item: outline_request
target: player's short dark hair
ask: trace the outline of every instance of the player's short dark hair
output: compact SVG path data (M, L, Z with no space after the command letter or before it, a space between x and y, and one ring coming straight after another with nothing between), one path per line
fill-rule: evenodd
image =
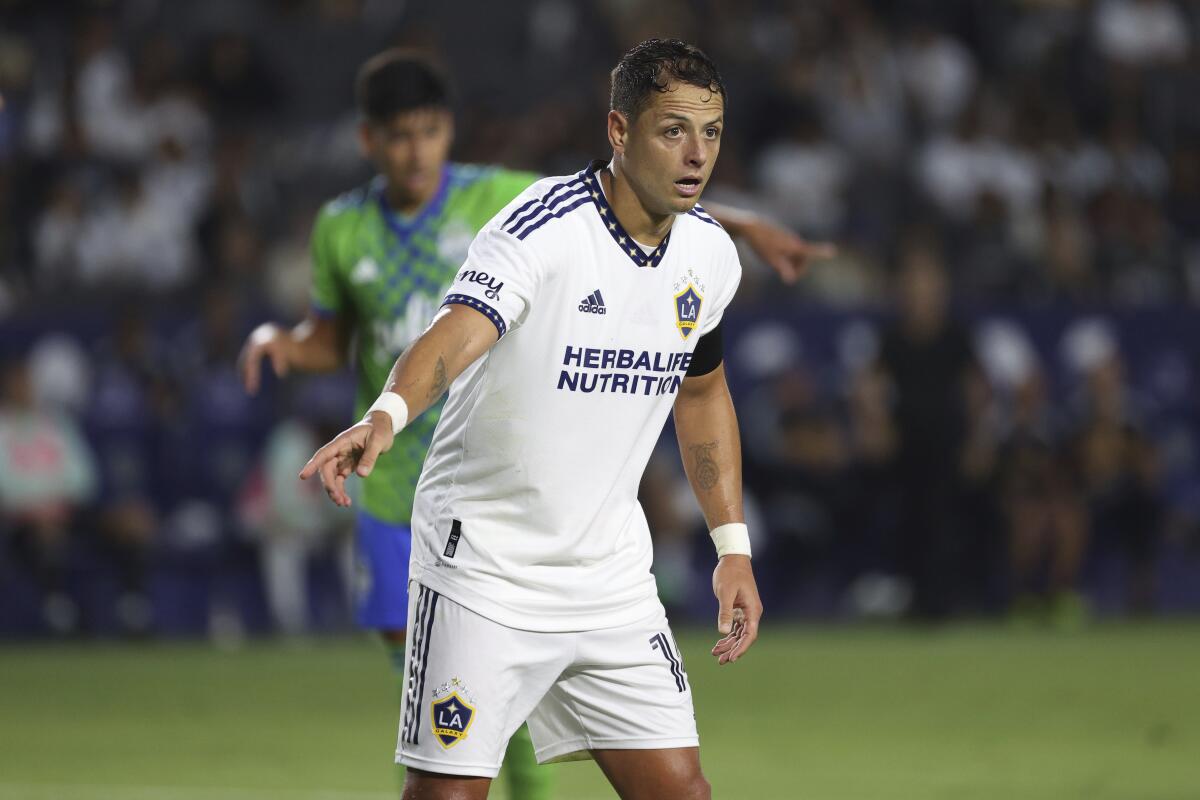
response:
M667 92L672 84L685 83L719 93L727 106L728 98L726 87L715 65L704 52L695 46L676 39L649 39L635 46L622 56L611 74L611 92L610 107L632 120L644 107L654 92Z
M423 108L448 108L451 101L449 83L439 69L427 58L414 51L401 49L390 49L376 55L364 63L358 72L355 83L355 97L358 110L367 121L379 123L386 122L397 114Z

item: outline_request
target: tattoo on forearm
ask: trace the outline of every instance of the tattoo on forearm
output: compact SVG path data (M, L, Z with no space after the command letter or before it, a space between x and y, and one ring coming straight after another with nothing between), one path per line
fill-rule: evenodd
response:
M440 397L446 391L448 383L445 363L443 357L439 356L434 369L433 382L428 393L428 400L433 401Z
M688 449L692 458L694 479L699 487L705 491L711 490L718 483L720 476L720 468L712 455L718 446L718 441L704 443L690 445Z

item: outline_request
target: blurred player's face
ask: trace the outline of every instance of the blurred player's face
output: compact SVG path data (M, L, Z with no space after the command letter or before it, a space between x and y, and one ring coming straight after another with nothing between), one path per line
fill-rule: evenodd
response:
M710 177L718 155L723 124L723 96L708 89L687 84L672 84L667 92L657 92L631 123L620 112L611 111L609 117L609 137L623 174L650 214L684 214L696 204Z
M389 199L401 206L401 210L408 210L429 200L437 190L440 181L442 168L447 159L453 136L453 121L449 110L429 108L410 111L397 114L385 123L364 122L360 130L360 141L366 155L388 182Z

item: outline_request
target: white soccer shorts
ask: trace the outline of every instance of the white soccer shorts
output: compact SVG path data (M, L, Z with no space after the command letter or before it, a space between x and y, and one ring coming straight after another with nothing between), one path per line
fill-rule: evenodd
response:
M405 683L396 760L407 766L441 774L493 777L498 773L510 737L527 719L538 762L587 759L589 749L654 749L698 746L690 684L660 603L640 622L621 627L579 632L547 633L508 628L473 612L454 601L414 582L410 587Z

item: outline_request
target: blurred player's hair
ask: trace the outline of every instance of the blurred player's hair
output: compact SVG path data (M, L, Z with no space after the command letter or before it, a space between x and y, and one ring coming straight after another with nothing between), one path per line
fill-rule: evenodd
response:
M719 93L727 106L728 97L725 85L715 65L704 52L695 46L676 39L649 39L635 46L622 56L611 74L611 92L610 107L632 121L645 106L653 92L663 93L670 90L672 84L685 83Z
M429 58L413 50L389 49L374 56L364 63L358 72L355 83L355 97L358 110L367 121L374 123L386 123L398 114L418 109L448 108L451 100L449 82Z

